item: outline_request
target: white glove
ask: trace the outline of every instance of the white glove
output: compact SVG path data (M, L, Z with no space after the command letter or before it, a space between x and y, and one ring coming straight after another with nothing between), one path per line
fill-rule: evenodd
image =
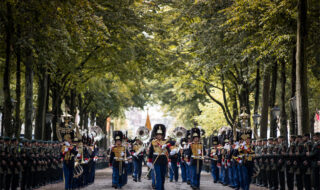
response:
M136 157L137 157L137 153L136 152L132 155Z
M165 143L163 146L162 144L162 149L166 148L167 146Z
M147 165L150 169L153 169L153 164L150 162L148 162Z
M78 152L77 157L80 157L82 155L79 153Z
M227 165L229 168L231 166L230 162L228 162Z
M66 146L70 146L70 143L66 141L65 144Z
M68 152L69 149L66 147L64 151L64 152Z
M242 161L242 160L240 160L239 162L241 165Z
M125 164L128 164L128 161L125 161Z
M170 155L172 156L176 154L175 150L171 150Z
M198 150L198 154L200 155L201 154L201 150L199 148Z
M189 162L187 162L187 164L189 167L191 163Z
M171 167L172 165L170 161L168 164L171 169Z
M121 156L123 157L124 156L124 152L121 152Z

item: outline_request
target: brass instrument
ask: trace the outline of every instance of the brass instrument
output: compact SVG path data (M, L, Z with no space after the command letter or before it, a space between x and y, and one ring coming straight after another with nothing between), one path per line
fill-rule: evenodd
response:
M136 136L140 139L141 139L141 141L147 140L149 138L150 132L146 127L142 126L143 127L139 127L136 132Z
M78 153L81 154L82 157L80 162L80 159L79 161L76 155L75 158L74 170L73 174L74 178L77 178L81 176L83 172L83 166L82 168L81 164L84 164L83 157L83 147L82 143L81 143L78 148Z
M186 135L187 131L184 127L177 127L173 130L173 134L175 138L180 139L184 137Z

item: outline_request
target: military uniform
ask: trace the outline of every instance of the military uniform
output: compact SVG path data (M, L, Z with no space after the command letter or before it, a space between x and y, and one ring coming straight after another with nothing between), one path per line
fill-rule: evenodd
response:
M140 183L141 179L142 169L142 164L145 152L144 148L142 143L135 142L133 145L132 149L133 163L134 166L133 179L135 182L139 181Z
M114 134L114 138L115 142L120 141L121 141L121 144L119 145L114 145L116 146L112 147L110 157L110 167L114 168L113 169L112 180L112 186L117 189L118 188L122 188L127 180L126 170L126 166L127 158L129 157L129 153L125 146L122 145L123 135L121 131L115 131Z
M194 189L199 189L200 187L200 179L203 162L204 157L206 154L206 153L202 144L201 142L200 144L200 132L199 128L192 128L191 131L191 136L193 140L193 141L190 145L189 148L189 154L188 165L190 166L191 172L191 187ZM197 138L199 140L197 141L196 141L193 139Z
M158 135L162 135L162 139L157 139L152 140L151 145L149 151L148 160L148 164L149 168L153 168L155 183L155 188L158 190L164 190L165 176L167 172L167 166L169 159L168 154L170 146L170 144L168 144L166 140L163 140L164 136L165 138L165 133L166 129L164 125L160 124L156 124L153 128L153 132L156 136L156 139Z
M218 138L219 137L215 136L213 138L212 136L212 141L213 147L210 148L210 151L209 156L211 160L211 174L213 178L213 182L216 183L219 181L219 169L217 165L218 163L218 148L217 150L218 144Z
M172 141L170 143L171 145L169 149L170 149L169 158L170 159L169 166L170 182L174 181L172 180L174 179L177 183L179 176L179 169L178 167L180 166L179 157L179 151L177 145L176 147L176 142Z
M187 182L187 164L185 158L185 154L187 150L187 140L186 138L182 138L181 141L181 145L182 147L179 152L180 163L181 173L182 183Z

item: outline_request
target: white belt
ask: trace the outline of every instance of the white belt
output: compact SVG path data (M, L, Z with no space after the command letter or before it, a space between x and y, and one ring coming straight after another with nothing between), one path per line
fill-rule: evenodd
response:
M159 153L152 153L155 155L159 155ZM160 153L160 155L165 155L165 153Z
M115 159L120 160L124 160L124 158L118 157L114 157Z
M202 159L202 156L196 156L192 155L191 157L195 159Z

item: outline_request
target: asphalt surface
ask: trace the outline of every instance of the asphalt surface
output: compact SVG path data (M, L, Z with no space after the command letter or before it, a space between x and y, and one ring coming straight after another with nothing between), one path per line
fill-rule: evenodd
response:
M111 187L112 183L112 171L109 167L105 169L96 171L96 176L94 184L92 184L81 189L85 190L108 190L115 189ZM201 180L200 189L203 190L231 190L233 189L227 186L224 186L218 183L213 183L213 181L210 173L202 171L201 176ZM146 178L142 178L140 182L133 182L131 175L128 178L128 184L121 189L130 190L152 190L151 184L151 180L147 180ZM181 183L181 177L178 182L169 182L169 180L167 177L165 185L165 190L191 190L190 186L185 183ZM64 183L59 183L55 184L44 186L46 187L41 187L41 190L64 190ZM264 188L260 187L251 185L251 190L267 190ZM147 169L148 168L144 167L142 176L146 176Z

